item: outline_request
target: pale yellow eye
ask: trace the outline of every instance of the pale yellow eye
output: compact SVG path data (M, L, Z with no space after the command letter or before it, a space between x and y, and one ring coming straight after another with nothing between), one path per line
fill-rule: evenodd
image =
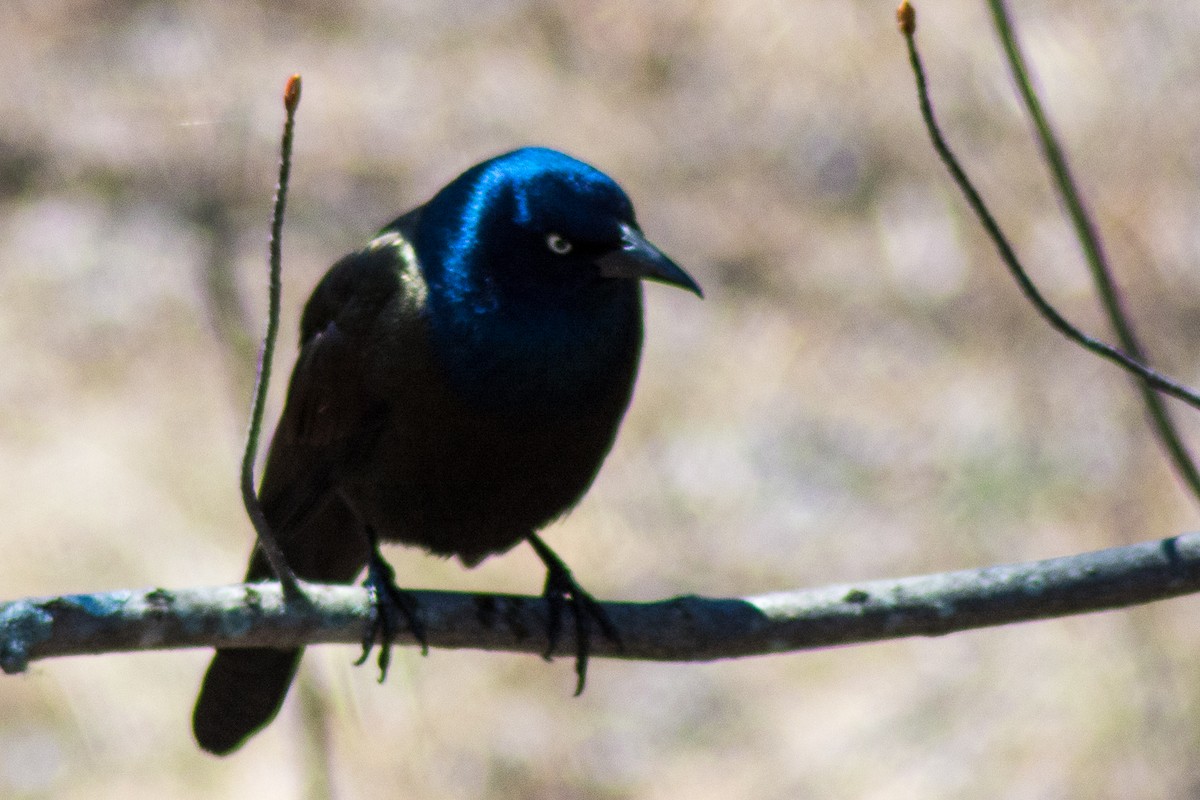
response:
M546 237L546 244L550 251L558 255L566 255L573 249L573 245L569 240L557 233L549 233Z

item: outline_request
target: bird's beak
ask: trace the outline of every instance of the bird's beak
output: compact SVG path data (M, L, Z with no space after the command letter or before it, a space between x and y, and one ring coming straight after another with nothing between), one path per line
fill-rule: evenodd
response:
M647 279L675 286L692 292L703 299L702 289L687 273L653 245L633 226L622 223L622 247L600 257L596 262L600 272L604 277L635 279Z

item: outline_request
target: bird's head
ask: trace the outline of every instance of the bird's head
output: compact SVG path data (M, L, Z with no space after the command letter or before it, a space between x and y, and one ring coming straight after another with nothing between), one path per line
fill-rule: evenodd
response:
M483 311L500 306L524 306L523 300L564 302L596 296L629 293L635 281L647 279L673 285L703 296L697 282L642 236L629 198L613 180L595 168L559 152L543 148L524 148L493 158L466 171L437 194L423 209L415 244L431 288Z

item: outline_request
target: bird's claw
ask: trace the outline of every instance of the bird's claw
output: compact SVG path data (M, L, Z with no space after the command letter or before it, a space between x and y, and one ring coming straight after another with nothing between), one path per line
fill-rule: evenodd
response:
M564 605L569 603L575 626L577 683L574 695L579 697L585 686L591 639L591 620L597 621L605 637L619 648L623 647L619 633L599 602L579 586L567 568L549 567L543 596L548 605L547 638L547 647L543 655L544 659L550 662L559 639Z
M397 633L407 627L421 647L422 655L427 655L428 651L425 628L420 616L418 603L411 593L399 588L396 584L393 570L382 557L375 553L369 561L367 577L363 584L371 593L373 613L362 640L363 653L355 663L356 667L365 663L376 641L380 647L378 662L380 671L379 682L384 683L391 660L391 646Z

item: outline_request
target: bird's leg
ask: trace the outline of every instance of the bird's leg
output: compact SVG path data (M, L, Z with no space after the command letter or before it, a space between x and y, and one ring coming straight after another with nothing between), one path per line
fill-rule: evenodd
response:
M424 625L420 618L418 603L411 593L401 589L396 585L394 570L381 555L378 540L374 530L368 527L366 531L370 546L367 577L363 584L370 591L374 612L365 632L362 643L363 651L355 666L365 663L374 644L378 641L380 648L378 663L380 671L379 683L384 683L390 662L390 649L396 633L406 625L421 646L423 655L427 655L428 649Z
M570 571L558 556L535 534L530 533L527 539L547 568L547 574L543 596L548 604L547 645L544 658L549 661L557 644L561 626L562 611L565 602L569 602L575 626L576 642L576 665L577 683L575 696L580 695L584 689L590 648L592 618L598 623L605 637L621 648L622 643L618 632L601 605L576 582Z

